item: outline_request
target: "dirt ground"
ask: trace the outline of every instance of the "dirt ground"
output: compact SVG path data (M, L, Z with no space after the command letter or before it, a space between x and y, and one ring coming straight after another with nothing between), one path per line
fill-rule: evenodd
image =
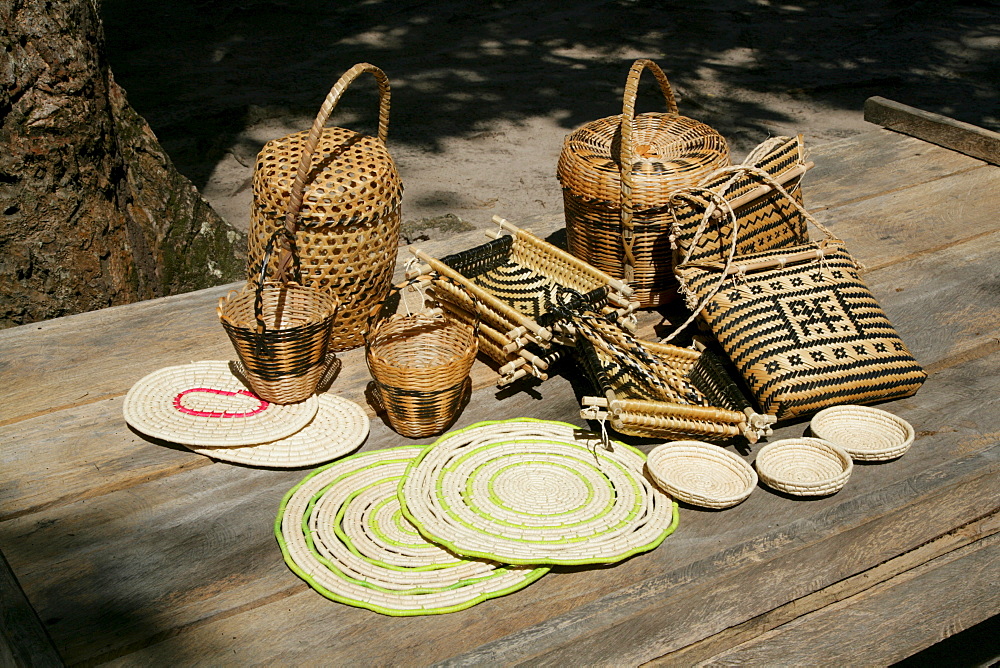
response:
M360 2L297 0L104 0L102 7L110 64L131 103L149 122L178 167L233 226L246 230L251 204L250 179L256 154L265 141L308 128L330 86L352 65L366 60L383 68L393 85L389 143L404 182L403 219L411 222L451 214L483 228L497 212L515 222L563 210L555 168L565 134L585 122L620 112L626 74L634 58L651 57L668 73L683 113L714 126L729 140L735 160L770 135L803 133L808 146L875 129L861 118L864 99L876 94L992 129L1000 129L996 84L1000 79L1000 2L986 0L954 2L720 0L715 2L572 1L520 0L505 2L366 0ZM359 79L347 92L329 123L374 133L377 106L372 79ZM665 107L650 76L642 87L637 111L661 111Z

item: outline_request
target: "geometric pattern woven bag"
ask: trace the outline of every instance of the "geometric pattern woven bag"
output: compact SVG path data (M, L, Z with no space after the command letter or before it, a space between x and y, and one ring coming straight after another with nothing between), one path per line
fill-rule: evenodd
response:
M801 213L827 236L823 240L783 249L765 251L717 261L685 262L674 268L684 292L704 321L745 380L763 412L784 419L812 413L833 404L864 404L910 396L917 391L927 376L912 356L860 275L858 265L839 240L800 207ZM787 192L776 183L772 185L787 198ZM730 221L737 224L730 208Z

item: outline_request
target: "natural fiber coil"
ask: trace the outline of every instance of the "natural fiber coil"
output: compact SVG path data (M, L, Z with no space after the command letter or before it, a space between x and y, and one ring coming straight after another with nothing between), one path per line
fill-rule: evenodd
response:
M831 442L841 447L856 461L880 462L897 458L905 454L915 439L914 429L909 422L889 412L873 407L853 405L836 405L822 410L812 417L810 428L815 436Z
M797 496L822 496L836 493L845 485L853 469L853 463L850 455L837 445L818 438L803 437L778 440L763 447L758 453L755 464L760 480L773 489Z
M448 613L464 609L482 601L518 591L548 572L547 567L511 567L487 561L464 559L425 540L401 514L396 490L408 464L423 451L424 446L404 446L354 455L315 471L287 493L282 502L273 528L286 563L315 590L331 600L389 615L402 616Z
M753 468L745 461L736 455L715 445L699 441L675 441L657 446L649 453L646 466L649 474L660 487L679 500L698 506L715 509L722 509L734 506L745 500L757 485L758 477Z
M672 191L699 184L712 171L730 164L729 148L721 135L705 124L680 115L666 74L651 60L639 59L632 66L626 82L622 114L587 123L566 137L556 170L563 189L569 251L599 269L631 285L642 308L657 306L672 298L677 288L672 273L673 252L670 241L672 217L667 205ZM634 114L639 78L647 68L656 78L667 103L668 113Z
M427 539L466 556L519 564L566 564L613 563L656 547L675 529L677 519L676 504L647 480L642 472L645 458L640 451L618 442L609 442L607 450L600 436L566 423L524 419L479 423L443 436L411 463L399 491L405 515Z

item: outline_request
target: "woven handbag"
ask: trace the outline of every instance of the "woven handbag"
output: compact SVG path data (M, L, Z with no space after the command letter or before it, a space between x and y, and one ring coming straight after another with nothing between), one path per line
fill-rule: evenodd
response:
M773 181L769 185L824 234L824 239L787 248L736 256L732 239L739 238L737 217L723 198L717 202L727 213L733 230L729 251L713 261L685 259L675 270L688 303L701 317L738 370L763 412L784 419L809 414L829 405L844 403L864 404L904 397L915 393L927 376L912 356L858 272L859 267L842 242L797 204L785 189ZM695 237L689 250L699 247Z
M606 273L627 283L634 289L641 307L652 307L667 302L677 291L672 271L673 252L669 240L672 217L667 205L672 191L700 183L706 175L730 163L729 149L723 137L709 126L679 114L672 90L664 72L652 61L640 58L632 64L625 87L622 114L587 123L567 136L556 169L563 191L569 251ZM635 115L635 103L640 76L646 68L654 75L666 101L668 112Z
M248 242L248 267L255 270L261 262L268 239L283 225L286 212L294 211L299 225L294 239L299 251L304 286L316 287L336 296L342 305L329 343L333 351L345 350L361 345L369 309L383 298L390 287L397 253L402 186L394 163L385 145L388 130L390 87L383 70L363 62L349 69L331 89L310 129L268 142L259 153L253 178L253 203ZM365 71L376 78L379 90L378 137L371 137L344 128L323 128L346 88Z
M384 301L371 310L372 321L366 335L366 360L375 384L378 401L386 411L390 426L401 435L417 438L440 434L453 422L471 390L469 373L478 350L478 315L474 307L472 320L464 310L452 308L444 301L434 301L429 289L432 283L450 282L435 276L421 276L392 288ZM419 307L411 309L405 293L414 293L420 297Z

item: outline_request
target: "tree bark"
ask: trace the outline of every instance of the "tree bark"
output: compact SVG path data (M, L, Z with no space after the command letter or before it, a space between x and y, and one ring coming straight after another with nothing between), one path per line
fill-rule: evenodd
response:
M115 83L104 54L104 35L95 0L5 0L0 3L0 328L216 285L245 278L245 236L224 222L183 175L176 171L147 124L128 104L123 90Z

